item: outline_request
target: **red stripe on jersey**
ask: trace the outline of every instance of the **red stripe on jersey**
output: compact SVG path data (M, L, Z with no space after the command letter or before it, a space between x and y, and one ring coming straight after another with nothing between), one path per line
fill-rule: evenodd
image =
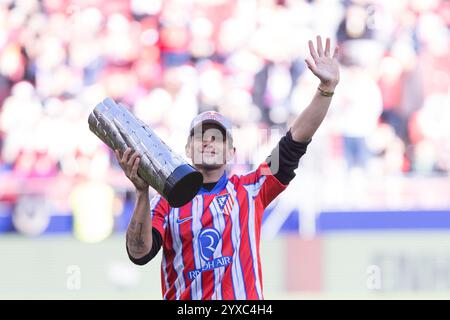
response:
M241 248L240 252L247 295L247 300L258 300L259 298L256 286L256 282L259 275L255 273L255 267L260 260L259 251L257 249L259 245L259 241L256 236L255 230L249 230L249 221L250 217L249 212L249 201L255 202L253 198L243 186L239 186L240 190L239 195L243 198L238 202L242 203L245 208L245 215L241 213L240 219L241 221ZM253 261L253 254L250 239L250 233L255 234L256 244L256 253L257 261ZM256 229L260 228L257 223L256 205L255 208L255 215L254 219L251 223L255 226Z
M264 207L262 207L262 203L258 201L255 201L255 212L256 210L255 218L256 222L255 227L256 239L256 243L258 258L258 274L261 286L261 291L262 297L264 300L263 282L262 269L261 265L260 252L260 239L261 233L262 219L262 215L264 214L258 214L256 213L260 212L264 213Z
M163 296L164 298L164 294L167 290L166 285L164 272L162 263L161 265L160 275L161 281L161 288Z
M268 206L272 200L282 192L287 186L282 184L271 172L269 167L267 163L263 162L257 169L251 172L240 177L239 182L241 184L254 184L258 182L261 177L265 176L266 179L263 183L257 197L262 203L264 208ZM261 214L264 212L260 212Z
M166 292L163 292L163 298L165 295L167 300L174 300L176 297L176 287L175 289L176 272L173 266L173 264L175 253L173 250L173 240L171 236L171 228L168 222L166 229L166 234L163 246L163 253L166 258L166 271L168 278L169 288L166 288ZM162 278L164 275L162 272Z
M164 243L165 232L164 228L164 224L166 220L166 216L167 214L170 210L168 202L162 197L160 195L156 195L150 202L151 206L155 205L153 209L151 207L152 227L159 231L163 241ZM153 204L156 202L156 205Z
M178 225L179 231L179 235L181 239L183 252L182 259L184 268L183 273L185 284L186 290L180 294L180 300L192 299L191 291L192 289L191 285L192 283L188 276L188 272L195 269L194 258L194 254L192 244L193 237L192 232L192 218L189 220L184 220L192 216L192 209L193 203L192 201L179 208L179 213L178 217L173 218L178 220L173 223Z
M210 300L214 292L215 286L214 269L212 270L205 271L201 273L202 281L202 300ZM203 228L213 227L213 218L212 213L209 207L211 203L217 195L203 195L204 205L204 211L201 220Z
M247 300L253 300L258 298L255 290L254 289L254 282L253 267L249 237L248 226L248 209L246 195L246 190L242 190L243 186L239 186L237 192L238 201L241 206L239 218L240 228L240 248L239 252L241 265L245 288L246 296Z
M221 283L222 299L227 300L235 300L236 298L233 286L232 273L232 265L234 262L233 260L232 263L226 266L224 272L223 278ZM230 215L223 215L224 220L225 222L225 226L224 230L222 234L222 256L228 256L233 257L233 249L231 232L232 230L232 223Z
M253 171L251 171L239 177L239 184L249 184L256 183L260 176L259 167Z

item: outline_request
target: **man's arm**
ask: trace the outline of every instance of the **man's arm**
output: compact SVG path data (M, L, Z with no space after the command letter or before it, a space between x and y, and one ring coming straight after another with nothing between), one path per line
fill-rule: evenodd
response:
M328 37L326 40L325 50L323 50L321 37L317 36L317 50L315 49L312 41L309 41L309 47L312 60L308 58L305 61L308 67L321 81L317 91L308 107L296 118L291 128L292 139L297 142L309 142L316 131L319 127L326 115L331 102L332 94L339 81L339 68L337 60L338 49L336 48L332 56L330 53L330 40Z
M140 259L149 253L152 247L152 223L150 213L149 195L148 190L144 191L136 190L137 199L134 211L126 233L126 244L128 252L131 258Z
M121 157L118 150L115 151L117 160L125 174L133 184L136 190L136 203L134 211L126 233L126 246L130 259L138 260L147 255L150 251L153 245L152 222L150 212L149 190L149 186L143 179L138 176L137 172L140 160L136 151L130 156L132 150L128 147Z

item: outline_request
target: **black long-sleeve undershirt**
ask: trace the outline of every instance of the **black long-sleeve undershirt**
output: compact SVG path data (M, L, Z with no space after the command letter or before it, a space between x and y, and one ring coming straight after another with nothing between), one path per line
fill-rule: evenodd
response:
M290 130L281 138L277 146L273 150L270 156L266 160L270 168L272 173L282 184L287 185L295 176L294 172L298 167L300 158L306 153L307 147L311 140L307 142L298 142L293 140ZM278 166L276 162L278 158Z
M129 259L135 264L138 265L144 265L154 258L156 256L160 249L162 245L162 237L160 233L154 228L152 228L152 247L149 253L146 255L138 259L132 257L126 244L126 248Z

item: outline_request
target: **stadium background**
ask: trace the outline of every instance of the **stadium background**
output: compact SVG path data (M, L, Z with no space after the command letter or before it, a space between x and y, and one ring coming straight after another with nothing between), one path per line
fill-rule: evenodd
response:
M87 128L87 115L106 95L131 107L132 111L155 130L176 152L183 153L189 121L199 112L212 109L227 115L236 126L235 136L238 158L232 172L246 172L264 158L310 99L318 83L302 62L308 53L306 42L317 34L329 37L340 46L341 81L326 120L316 134L291 186L270 206L264 216L262 250L265 297L270 299L349 298L450 298L450 59L449 50L450 2L441 0L355 0L351 1L261 0L154 0L150 1L54 0L2 0L0 10L0 299L160 298L160 255L146 267L133 266L126 257L124 235L134 202L133 190L109 151Z

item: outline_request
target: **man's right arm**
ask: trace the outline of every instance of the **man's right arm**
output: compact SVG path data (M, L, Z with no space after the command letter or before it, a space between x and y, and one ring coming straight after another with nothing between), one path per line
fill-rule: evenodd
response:
M129 255L135 259L140 259L149 253L152 247L152 243L153 239L152 234L152 223L151 219L148 189L145 191L136 190L136 203L133 214L127 229L126 238L126 244Z
M140 160L137 152L131 153L131 149L127 148L121 156L119 151L115 150L116 157L125 174L133 184L136 190L136 203L131 220L127 229L126 238L126 247L129 258L134 264L142 265L148 262L157 254L161 247L162 241L162 236L156 229L152 228L152 220L150 212L149 189L149 185L139 176L137 172Z

